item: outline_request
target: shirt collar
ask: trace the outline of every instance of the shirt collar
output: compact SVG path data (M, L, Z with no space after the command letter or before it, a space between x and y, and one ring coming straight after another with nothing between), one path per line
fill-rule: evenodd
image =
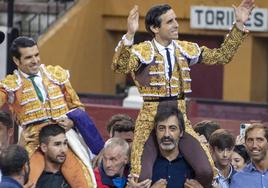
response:
M31 76L25 73L20 70L19 71L25 78L29 78L27 77ZM36 76L41 77L41 72L39 70L37 74L34 75L38 75Z
M250 172L255 171L259 171L251 161L243 170L250 171ZM266 170L267 172L268 170L268 169Z
M218 172L218 176L216 177L223 179L227 180L227 179L231 178L232 174L233 174L234 170L233 166L230 164L229 163L230 169L230 171L227 177L226 178L223 176L218 168L216 168L217 172Z
M183 154L182 156L181 152L179 152L178 156L174 159L171 161L169 162L174 162L182 159L183 158ZM159 159L169 161L168 159L161 155L161 154L159 151L158 157Z
M164 46L162 45L154 39L153 40L155 45L159 52L161 51L165 51L166 48L168 48L170 50L174 50L174 46L173 41L166 47Z
M17 187L23 188L21 184L19 182L12 178L8 176L3 176L2 178L2 182L7 182L17 185Z

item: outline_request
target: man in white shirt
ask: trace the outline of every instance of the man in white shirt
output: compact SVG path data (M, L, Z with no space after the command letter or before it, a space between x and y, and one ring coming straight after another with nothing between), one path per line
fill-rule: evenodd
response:
M38 134L42 127L56 123L65 128L67 137L69 138L69 144L72 149L68 151L66 160L63 165L62 171L66 178L71 184L72 187L86 187L90 186L95 187L95 180L93 170L90 163L88 147L96 155L101 150L104 144L100 135L94 124L83 109L83 105L79 99L69 80L69 72L59 66L45 65L41 64L39 49L36 42L32 38L26 37L18 37L12 43L10 49L10 53L13 61L17 67L13 74L7 76L2 80L0 80L0 109L5 105L8 105L13 114L17 124L23 129L22 134L22 142L29 154L31 167L30 180L35 183L42 172L44 168L44 162L42 154L37 149L39 145L38 138ZM77 128L87 144L88 148L86 148L81 143L77 132L72 129L72 127ZM75 154L81 159L82 163L79 162Z
M135 83L144 99L144 104L140 113L136 121L134 139L131 157L131 173L140 176L140 180L151 178L152 166L156 156L153 154L157 151L152 139L148 139L154 126L153 121L159 105L163 103L168 103L177 107L185 115L186 128L186 133L180 143L180 149L183 154L194 170L198 181L205 187L209 187L212 180L213 173L212 172L213 161L210 156L207 148L203 146L196 140L197 136L191 128L190 124L186 116L185 94L191 92L191 85L190 70L189 66L197 63L212 64L228 64L242 42L246 35L247 30L245 29L244 24L248 19L251 12L254 7L254 0L243 0L239 6L234 8L235 10L236 22L220 48L216 49L210 49L204 46L200 48L197 44L178 40L178 31L179 25L177 21L178 19L173 9L167 4L153 6L147 13L145 17L145 25L146 29L153 37L153 41L146 41L133 46L134 36L139 26L139 16L138 7L136 6L129 12L127 27L127 32L117 46L113 59L112 68L115 72L124 74L131 73Z

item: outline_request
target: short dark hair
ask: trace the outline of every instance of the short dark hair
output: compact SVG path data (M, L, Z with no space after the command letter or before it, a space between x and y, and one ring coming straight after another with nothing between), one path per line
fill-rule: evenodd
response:
M122 121L117 121L113 126L111 132L112 130L112 136L114 136L114 133L117 132L130 132L128 131L134 132L134 123L133 121L125 120L120 120Z
M238 153L244 160L246 164L247 163L250 161L250 158L248 154L245 146L243 145L235 145L234 150L234 152Z
M230 149L234 147L235 143L235 138L233 134L229 131L224 129L219 129L215 131L211 134L211 135L209 139L209 143L212 148L214 149L216 146L219 149L223 150L227 148Z
M163 103L158 106L157 112L154 119L154 123L155 129L158 123L166 120L170 117L172 116L176 116L178 118L179 126L180 131L183 132L185 131L185 124L182 112L174 105L170 105L169 103Z
M112 116L109 120L106 126L106 128L109 134L112 130L112 134L114 133L113 130L113 126L119 122L122 121L127 121L130 123L128 124L133 124L133 125L135 124L134 121L129 115L125 114L116 114Z
M19 49L19 48L23 48L30 47L37 45L36 41L33 39L29 37L23 36L19 37L17 37L12 43L10 49L10 53L11 57L17 57L15 58L20 59L21 55Z
M162 5L157 5L150 8L145 17L145 27L148 32L153 36L156 36L150 28L151 26L156 27L160 27L161 25L162 19L161 21L160 16L164 14L169 10L171 9L171 6L167 4L160 4Z
M21 146L17 145L13 144L15 145L11 145L5 149L3 151L0 155L0 167L1 171L4 176L10 176L15 174L20 173L23 167L26 163L29 163L29 157L27 151Z
M39 143L42 144L40 143L48 144L48 138L51 136L56 136L60 134L65 134L65 129L60 126L57 124L50 124L42 128L39 134Z
M13 128L13 121L9 113L1 111L0 114L0 122L5 126L8 128Z
M215 131L219 129L220 129L220 125L217 123L213 121L207 120L203 120L205 121L198 122L198 123L194 125L194 131L198 133L200 135L204 135L207 141L208 141L211 134Z
M266 125L259 123L254 123L248 127L245 131L245 142L248 136L248 133L253 130L258 128L259 129L263 129L264 131L264 135L267 141L268 141L268 127Z

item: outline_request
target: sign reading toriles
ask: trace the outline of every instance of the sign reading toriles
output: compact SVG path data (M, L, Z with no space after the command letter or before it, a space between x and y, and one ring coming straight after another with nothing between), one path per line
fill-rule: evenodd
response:
M206 29L227 30L231 28L233 23L235 22L235 17L233 8L221 7L196 6L192 6L191 9L191 15L190 20L191 28ZM248 29L252 31L258 31L262 32L264 31L268 31L268 9L259 8L255 8L252 12L252 13L249 20L245 24Z

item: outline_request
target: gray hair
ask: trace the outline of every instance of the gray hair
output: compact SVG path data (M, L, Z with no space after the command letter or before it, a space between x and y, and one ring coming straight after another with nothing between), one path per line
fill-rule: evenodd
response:
M128 156L130 151L129 151L130 149L129 144L123 139L118 137L114 137L109 139L105 142L104 149L105 151L108 148L114 148L118 146L122 148L122 153Z

